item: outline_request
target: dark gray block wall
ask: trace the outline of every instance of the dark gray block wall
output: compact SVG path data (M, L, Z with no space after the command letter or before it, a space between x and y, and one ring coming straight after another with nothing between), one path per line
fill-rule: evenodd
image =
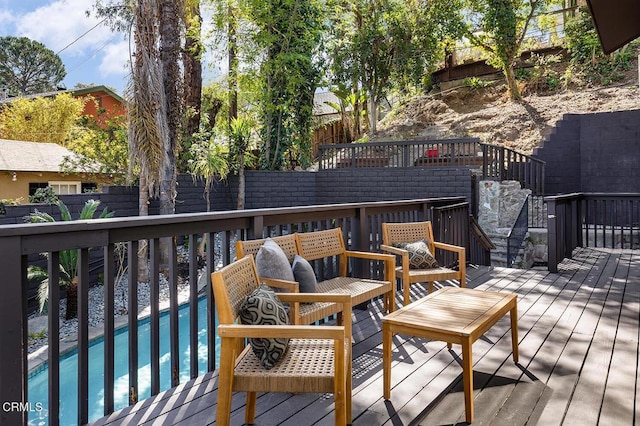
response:
M317 172L293 172L247 171L245 179L246 186L245 209L300 206L319 204L347 203L456 196L465 196L470 202L472 189L471 171L465 167L411 167L407 168L363 168L328 170ZM138 215L138 187L106 187L102 193L62 196L62 200L69 208L73 217L77 218L86 200L93 198L99 200L119 217ZM194 182L190 176L184 175L178 177L178 196L176 202L176 213L203 212L207 210L204 192L204 184L201 180ZM211 212L236 209L238 180L236 175L224 182L218 182L213 185L209 193ZM0 217L0 224L10 224L23 223L23 218L35 209L47 212L58 220L60 216L56 206L48 205L6 206L6 215ZM149 210L151 214L158 214L158 202L152 199Z
M469 168L431 167L412 167L408 168L362 168L330 170L319 172L317 178L317 204L361 202L458 196L465 196L469 202L471 198L471 172Z
M536 149L534 156L546 162L545 191L548 195L576 192L640 192L640 169L638 165L640 158L640 110L587 114L567 114L558 123L554 131L540 148Z
M640 192L640 110L596 114L581 117L581 136L580 140L581 172L581 187L583 192Z

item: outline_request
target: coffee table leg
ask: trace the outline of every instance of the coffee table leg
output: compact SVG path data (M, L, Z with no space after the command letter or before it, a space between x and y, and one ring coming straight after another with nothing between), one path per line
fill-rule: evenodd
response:
M472 423L474 415L473 396L473 371L472 348L471 340L468 338L462 340L462 356L463 378L463 382L465 405L466 423Z
M514 307L510 310L511 330L512 344L513 356L513 360L517 363L519 359L518 342L518 322L517 303L514 303Z
M383 336L383 395L385 400L390 399L391 377L391 365L392 343L392 335L391 330L389 324L383 322L383 328L382 332Z

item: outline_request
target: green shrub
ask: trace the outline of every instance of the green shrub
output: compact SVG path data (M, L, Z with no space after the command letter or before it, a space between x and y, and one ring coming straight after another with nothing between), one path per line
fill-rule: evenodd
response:
M515 76L516 80L520 81L529 80L531 76L531 72L529 69L525 68L517 68L515 71Z
M477 77L468 77L463 80L465 85L473 89L485 88L491 85L491 82L486 81Z
M571 57L571 75L589 84L608 85L623 78L623 72L630 69L632 61L635 57L633 50L628 45L610 55L605 55L602 48L590 16L586 10L581 9L579 13L565 25L566 45Z
M6 213L6 206L11 206L20 205L22 201L22 198L19 198L15 199L0 199L0 215L5 215Z
M44 188L38 188L33 195L29 196L29 203L34 204L40 203L45 204L56 204L59 200L58 195L54 191L52 187L48 186Z
M559 85L560 81L559 78L550 76L546 78L546 85L549 90L553 91L557 89Z

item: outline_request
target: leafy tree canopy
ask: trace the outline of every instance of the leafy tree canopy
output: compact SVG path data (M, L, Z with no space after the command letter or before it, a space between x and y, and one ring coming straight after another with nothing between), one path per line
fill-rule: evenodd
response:
M23 37L6 36L0 38L0 89L6 89L9 95L22 95L40 93L55 90L57 86L66 76L65 68L59 56L39 42Z
M16 99L3 109L0 113L0 138L15 140L38 142L49 142L64 145L71 135L73 130L83 111L85 101L80 98L76 98L66 92L53 97L38 97L34 99Z
M318 61L321 37L325 29L323 14L324 3L317 0L286 0L278 2L267 2L255 0L249 0L247 9L250 21L258 29L255 33L254 41L264 54L260 67L261 95L259 106L261 117L261 135L263 143L262 156L262 166L266 169L278 170L287 167L285 157L287 153L295 157L300 164L305 167L310 163L310 146L312 122L313 95L320 82L321 73Z
M66 158L62 165L62 170L80 172L90 175L98 173L111 175L112 181L117 184L125 184L127 176L126 172L129 168L127 129L124 117L117 117L109 119L103 119L84 116L78 122L79 126L65 146L80 155L72 158Z

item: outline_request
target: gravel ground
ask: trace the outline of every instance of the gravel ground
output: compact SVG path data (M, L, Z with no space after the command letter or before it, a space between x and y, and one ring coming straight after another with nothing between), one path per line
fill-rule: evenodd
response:
M89 289L89 327L102 327L104 320L104 287L100 285ZM46 314L34 313L29 318L30 322L29 353L32 353L43 346L47 345L47 337L46 332L40 332L32 328L39 328L39 324L46 323ZM114 316L128 315L128 286L126 276L121 283L116 286L115 293ZM66 298L60 302L60 339L75 335L77 331L77 319L65 320ZM144 314L150 305L150 285L146 283L138 283L138 298L139 314ZM168 282L165 277L161 275L160 280L160 309L169 308L169 289ZM180 304L188 302L189 292L189 281L178 279L178 300ZM198 272L200 277L204 269Z
M47 335L46 331L47 321L47 315L36 312L29 316L29 342L28 353L30 354L47 345ZM104 288L101 284L89 288L89 327L102 327L104 320ZM115 291L114 316L128 315L128 283L126 274L116 286ZM60 317L60 340L76 335L78 326L76 318L69 320L65 320L66 304L66 299L62 299L59 307ZM139 316L145 316L149 310L150 302L150 285L146 283L138 283L138 298ZM160 275L160 286L159 297L161 310L169 307L169 288L166 276ZM189 280L178 277L178 298L179 304L187 302L189 297ZM189 252L183 248L179 248L179 261L185 262ZM216 237L215 245L216 253L220 253L221 241ZM200 279L205 272L206 268L202 268L197 272ZM219 263L216 268L222 267Z

